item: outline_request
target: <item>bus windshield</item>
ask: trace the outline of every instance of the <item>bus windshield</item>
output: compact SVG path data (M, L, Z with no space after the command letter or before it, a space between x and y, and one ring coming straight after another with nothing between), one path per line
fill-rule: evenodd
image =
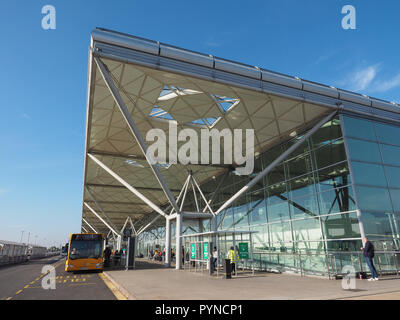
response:
M70 248L69 259L73 260L80 259L87 259L89 258L94 259L98 259L102 257L102 239L97 239L93 237L92 239L73 237L70 243Z

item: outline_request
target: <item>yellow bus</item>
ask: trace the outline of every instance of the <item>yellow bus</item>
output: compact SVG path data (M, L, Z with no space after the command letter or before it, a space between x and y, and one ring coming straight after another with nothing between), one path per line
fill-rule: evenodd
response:
M94 270L103 271L103 250L104 236L103 234L89 233L83 233L81 234L71 234L69 244L68 253L65 265L65 271L71 271Z

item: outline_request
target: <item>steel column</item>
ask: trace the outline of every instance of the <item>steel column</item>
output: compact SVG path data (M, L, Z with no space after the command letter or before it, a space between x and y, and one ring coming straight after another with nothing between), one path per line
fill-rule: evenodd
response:
M181 239L182 231L182 216L181 214L177 214L176 219L176 233L175 231L176 242L175 267L178 271L181 268L182 260L181 261L182 251L182 247L181 249L182 241L182 237Z
M166 249L165 258L165 265L166 267L170 267L171 257L171 221L170 219L166 219L166 226L165 245L165 251Z

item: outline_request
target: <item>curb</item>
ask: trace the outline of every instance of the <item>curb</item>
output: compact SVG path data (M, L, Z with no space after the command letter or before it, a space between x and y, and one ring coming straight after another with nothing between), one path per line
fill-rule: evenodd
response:
M102 271L104 272L102 274L111 282L128 300L137 300L137 298L135 297L127 290L122 286L110 275L106 272Z

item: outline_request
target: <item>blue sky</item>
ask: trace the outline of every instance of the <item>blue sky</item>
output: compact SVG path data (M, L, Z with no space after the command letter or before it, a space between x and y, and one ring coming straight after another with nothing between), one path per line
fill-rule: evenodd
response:
M392 101L400 102L400 61L399 57L400 1L357 0L341 1L308 0L218 1L99 1L14 0L0 3L1 74L0 81L0 140L1 146L0 169L0 239L19 241L23 229L25 242L29 231L31 240L50 245L67 242L68 233L80 231L83 172L83 163L88 51L91 30L99 26L254 65ZM343 30L341 9L346 3L356 7L357 30ZM56 8L56 30L41 29L42 7L49 4Z

